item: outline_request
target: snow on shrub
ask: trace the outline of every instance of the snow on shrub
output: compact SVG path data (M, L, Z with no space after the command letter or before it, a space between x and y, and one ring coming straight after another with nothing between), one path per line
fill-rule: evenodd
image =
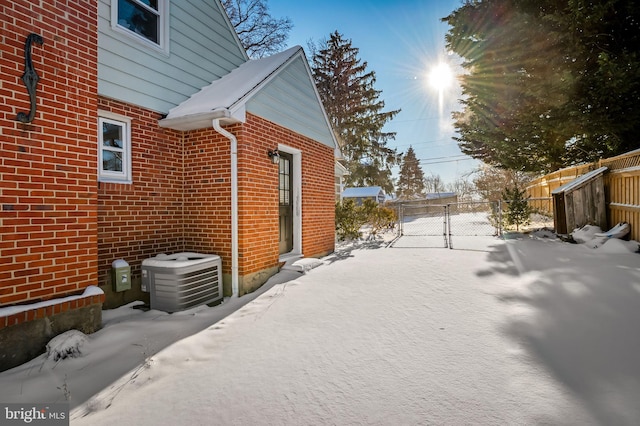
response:
M70 330L57 336L50 340L46 347L48 359L51 359L56 362L63 359L70 358L76 358L82 356L81 348L88 338L85 334L77 330Z

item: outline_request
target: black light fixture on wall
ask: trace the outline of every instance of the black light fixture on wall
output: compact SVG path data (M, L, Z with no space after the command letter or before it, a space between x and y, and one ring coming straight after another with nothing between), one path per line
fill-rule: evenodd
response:
M273 164L278 164L280 156L279 155L278 149L273 149L275 150L268 150L268 156Z

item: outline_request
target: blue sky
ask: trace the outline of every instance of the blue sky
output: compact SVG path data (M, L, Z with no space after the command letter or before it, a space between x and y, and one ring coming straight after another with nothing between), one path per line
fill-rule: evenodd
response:
M442 60L448 61L454 68L459 59L446 54L444 37L449 26L439 21L461 5L461 0L413 0L393 1L373 0L369 1L331 0L316 2L293 0L267 0L271 15L278 18L288 16L295 27L290 31L289 46L300 45L307 49L308 40L319 42L337 30L359 50L359 58L368 63L368 70L375 72L377 80L375 88L382 91L380 98L385 101L386 110L403 110L384 130L397 132L396 139L388 144L404 153L411 144L426 176L433 174L440 175L445 182L450 182L474 169L479 163L462 155L455 141L450 112L458 109L459 88L453 86L443 94L442 109L440 105L438 93L426 83L429 69Z

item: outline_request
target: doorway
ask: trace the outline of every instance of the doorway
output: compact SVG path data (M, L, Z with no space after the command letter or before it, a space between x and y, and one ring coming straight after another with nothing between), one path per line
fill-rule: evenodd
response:
M280 151L278 191L279 193L279 255L293 251L293 228L294 218L293 175L293 156L288 153Z

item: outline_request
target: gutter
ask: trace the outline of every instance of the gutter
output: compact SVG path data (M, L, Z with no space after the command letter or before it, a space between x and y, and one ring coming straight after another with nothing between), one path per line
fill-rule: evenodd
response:
M233 134L222 128L220 122L223 118L227 118L231 115L228 109L214 110L221 115L221 117L212 119L212 126L218 133L229 139L230 143L231 177L231 236L232 288L232 297L235 298L239 296L239 290L238 241L238 169L237 146L237 139Z

